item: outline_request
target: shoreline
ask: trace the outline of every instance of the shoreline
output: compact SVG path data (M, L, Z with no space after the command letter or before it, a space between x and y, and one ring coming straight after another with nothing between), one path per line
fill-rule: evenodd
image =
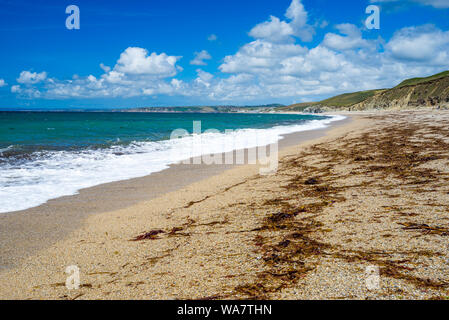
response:
M46 150L44 156L38 156L35 151L29 150L22 154L15 155L16 149L21 149L20 144L15 145L12 139L2 151L11 152L6 154L7 164L19 172L5 170L6 177L27 176L35 177L25 183L21 180L8 182L0 195L6 199L1 208L0 215L19 212L38 207L54 199L76 195L82 190L110 183L140 178L163 171L176 163L184 163L187 159L204 157L208 154L214 155L224 152L214 146L222 146L228 154L234 149L263 147L289 134L294 133L319 129L328 126L331 122L340 121L343 116L328 115L320 116L301 114L306 117L299 123L281 123L265 128L251 127L235 129L225 129L218 135L209 136L207 130L201 133L201 125L194 127L194 132L180 139L163 139L154 141L136 140L122 146L113 144L108 147L77 149L73 151L67 150ZM62 169L50 174L51 180L41 180L37 177L45 176L46 171L32 170L33 167L46 169L52 165ZM24 157L31 161L15 166L15 157L19 158ZM70 164L76 161L77 165L73 168L75 175L68 175L66 179L59 179L66 176L65 172L73 170ZM49 166L40 164L35 158L50 162ZM10 191L13 195L11 199L7 199ZM96 160L92 163L86 162L92 158ZM85 159L84 153L91 157ZM108 155L112 155L112 159L107 159ZM114 142L121 142L119 138ZM112 170L114 174L107 174ZM291 115L300 115L293 112ZM7 160L11 157L12 163ZM321 119L311 119L316 117Z
M60 197L52 199L41 205L23 210L4 213L0 214L0 271L20 266L21 261L54 244L66 238L68 234L82 227L86 219L92 215L124 209L181 189L195 183L223 173L228 170L236 167L249 166L248 164L240 165L199 165L173 164L166 169L141 177L107 183L79 190L78 194ZM325 136L328 131L348 124L352 121L350 114L345 119L333 122L325 128L303 131L282 135L283 139L279 140L279 151Z

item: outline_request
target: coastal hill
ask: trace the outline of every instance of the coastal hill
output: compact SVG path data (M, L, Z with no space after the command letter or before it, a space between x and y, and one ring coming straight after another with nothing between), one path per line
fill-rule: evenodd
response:
M276 111L324 112L329 111L342 110L353 111L383 109L409 109L426 108L449 109L449 71L445 71L428 77L407 79L391 89L381 89L342 94L319 102L303 103L296 104L285 107L279 107Z
M127 109L120 109L119 112L137 112L176 113L230 113L267 112L272 111L277 108L281 108L285 105L277 104L269 104L267 105L243 106L221 105L223 106L180 106L158 107L147 107Z

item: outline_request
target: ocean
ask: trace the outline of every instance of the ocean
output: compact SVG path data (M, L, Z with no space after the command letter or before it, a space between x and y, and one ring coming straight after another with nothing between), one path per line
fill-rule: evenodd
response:
M0 213L22 210L39 205L57 197L76 194L78 190L105 183L139 177L166 169L170 165L195 156L265 145L279 141L284 134L327 127L331 121L342 120L342 116L333 116L235 113L230 114L180 113L85 112L0 112ZM184 129L184 136L170 139L171 133L177 129ZM194 132L194 120L201 124L201 132ZM215 129L209 132L203 131Z

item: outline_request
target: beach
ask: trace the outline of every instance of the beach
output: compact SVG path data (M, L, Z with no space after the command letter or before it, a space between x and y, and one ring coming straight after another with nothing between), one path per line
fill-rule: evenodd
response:
M352 113L349 119L328 129L309 131L291 135L281 141L279 169L274 175L260 175L258 166L176 166L147 177L112 183L82 190L79 195L55 199L40 207L0 217L3 268L0 272L0 298L5 299L443 299L449 297L449 248L447 244L449 233L449 131L447 127L449 111L403 111L398 112ZM81 286L78 290L68 290L65 285L67 266L79 266ZM380 282L374 287L367 286L367 267L379 272Z

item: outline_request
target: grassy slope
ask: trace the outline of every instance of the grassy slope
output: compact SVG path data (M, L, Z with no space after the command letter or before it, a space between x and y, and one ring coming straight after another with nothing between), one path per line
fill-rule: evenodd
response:
M308 107L315 106L319 105L324 106L347 107L363 101L373 96L377 93L384 90L370 90L368 91L363 91L351 93L342 94L319 102L301 103L292 105L286 107L278 108L277 111L302 111Z
M392 89L384 89L363 91L343 94L318 102L314 102L294 104L286 107L278 108L277 111L302 111L308 107L319 106L324 106L342 108L349 107L378 95L381 95L389 99L398 99L405 95L410 91L409 87L413 86L417 87L411 100L427 98L431 94L435 96L447 94L449 87L449 71L445 71L428 77L407 79ZM440 79L440 81L432 81Z
M319 104L316 102L312 102L310 103L300 103L282 107L276 108L276 111L282 112L283 111L290 111L301 112L308 107L313 106Z
M318 103L324 106L328 106L345 107L350 106L363 101L375 95L378 91L383 91L381 90L371 90L367 91L363 91L351 93L348 93L337 96L324 100Z
M394 88L399 88L405 86L415 85L423 83L445 77L449 76L449 71L445 71L428 77L418 78L414 78L408 79L402 82L397 86Z

